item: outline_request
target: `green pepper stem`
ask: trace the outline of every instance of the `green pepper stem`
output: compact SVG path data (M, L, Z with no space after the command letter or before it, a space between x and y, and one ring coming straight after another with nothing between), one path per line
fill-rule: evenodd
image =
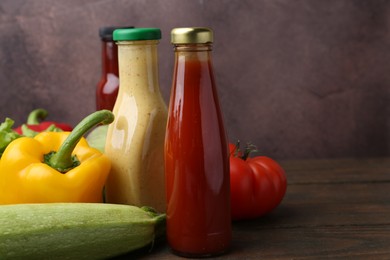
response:
M65 172L69 170L74 167L74 160L72 156L73 151L77 144L84 135L90 130L94 127L99 124L108 124L112 123L114 119L114 115L111 111L107 110L101 110L93 113L83 119L73 130L70 134L65 140L57 152L50 156L47 162L51 167L61 172Z
M33 110L28 116L27 120L27 124L32 125L38 125L40 122L40 120L44 120L47 117L48 113L45 109L40 108Z

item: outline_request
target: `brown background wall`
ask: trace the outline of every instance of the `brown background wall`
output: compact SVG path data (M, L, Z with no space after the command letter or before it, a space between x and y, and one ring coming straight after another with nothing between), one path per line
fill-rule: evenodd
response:
M172 75L173 55L169 39L170 30L175 27L192 26L208 26L215 30L214 61L216 77L227 129L231 140L239 138L244 142L250 141L258 145L262 153L280 159L375 156L390 155L390 1L338 0L319 1L305 0L160 0L118 0L114 1L70 0L65 1L45 0L1 0L0 8L0 120L8 116L22 123L31 109L42 107L48 109L51 119L75 123L95 109L95 88L100 72L100 41L98 37L98 27L108 25L133 25L137 27L158 27L162 29L163 38L160 44L160 82L163 95L168 103Z

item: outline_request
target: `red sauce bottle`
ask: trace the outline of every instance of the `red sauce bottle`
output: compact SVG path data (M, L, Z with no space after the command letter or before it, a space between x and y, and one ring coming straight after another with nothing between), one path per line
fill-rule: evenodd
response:
M229 155L227 141L214 79L211 57L211 51L213 35L211 29L195 27L196 28L177 28L172 30L171 39L175 47L175 63L173 80L170 101L164 151L167 200L167 238L172 251L179 255L190 257L204 257L222 254L228 249L231 239L230 184L229 171Z
M99 110L105 109L112 110L116 100L118 92L119 86L118 56L118 50L117 46L113 40L113 32L115 29L126 28L134 28L132 27L103 27L99 29L99 35L101 39L102 49L102 72L100 80L97 85L96 92L96 109Z

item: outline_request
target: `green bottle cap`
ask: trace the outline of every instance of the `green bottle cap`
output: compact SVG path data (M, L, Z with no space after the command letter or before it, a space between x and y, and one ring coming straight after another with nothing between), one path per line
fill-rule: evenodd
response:
M157 28L127 28L125 29L116 29L113 34L113 37L114 41L132 41L151 40L157 40L161 39L161 30Z

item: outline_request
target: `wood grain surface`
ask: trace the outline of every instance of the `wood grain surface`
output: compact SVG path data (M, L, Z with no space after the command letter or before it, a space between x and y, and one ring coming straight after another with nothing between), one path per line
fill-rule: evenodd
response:
M290 161L282 164L287 173L289 183L286 195L281 205L268 215L255 220L237 222L233 223L233 238L231 250L226 254L214 259L390 259L390 158L357 159ZM165 241L158 243L152 250L146 249L129 256L141 259L181 259L171 253Z

